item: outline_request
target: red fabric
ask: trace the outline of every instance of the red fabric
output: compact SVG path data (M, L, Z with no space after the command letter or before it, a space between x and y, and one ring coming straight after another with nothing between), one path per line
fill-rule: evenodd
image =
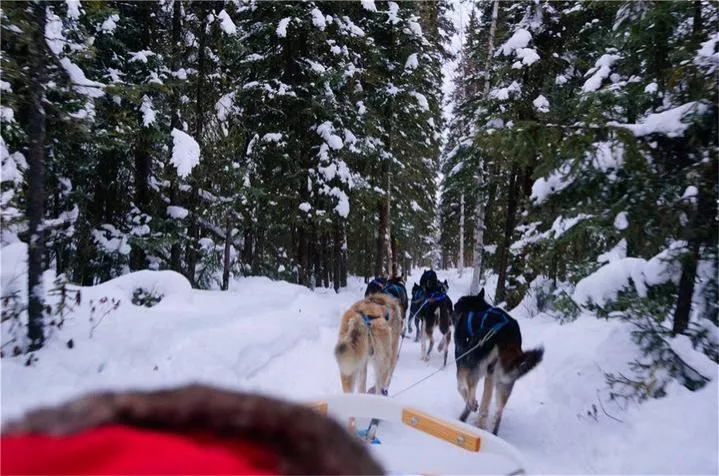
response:
M77 434L58 437L43 435L2 436L0 448L0 474L119 474L134 475L143 474L254 474L269 475L278 474L277 459L271 452L250 442L225 439L212 435L183 435L114 425L97 428Z

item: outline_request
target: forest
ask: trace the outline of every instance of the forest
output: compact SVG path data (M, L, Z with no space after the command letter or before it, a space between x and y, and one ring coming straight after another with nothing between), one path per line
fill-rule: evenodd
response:
M635 338L650 360L635 363L639 378L614 377L616 382L643 396L660 396L668 377L655 375L657 365L692 389L708 381L673 350L666 339L679 334L690 337L693 347L718 362L717 221L717 122L718 14L715 2L496 1L462 2L471 6L460 52L450 51L455 5L444 0L416 2L106 1L60 2L6 2L2 5L1 118L2 252L27 252L27 287L3 289L3 321L26 314L31 349L42 345L46 294L41 285L43 273L52 269L60 281L89 287L136 270L175 270L198 289L226 289L234 276L266 276L312 287L345 287L348 276L406 275L415 267L473 268L472 293L492 274L499 280L492 301L513 308L531 293L562 322L574 320L583 310L636 323ZM442 95L443 65L456 61L452 95Z

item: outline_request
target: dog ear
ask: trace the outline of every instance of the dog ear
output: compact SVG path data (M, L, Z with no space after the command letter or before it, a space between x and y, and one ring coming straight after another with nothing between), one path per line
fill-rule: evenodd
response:
M477 296L483 300L484 300L485 296L485 291L483 287Z

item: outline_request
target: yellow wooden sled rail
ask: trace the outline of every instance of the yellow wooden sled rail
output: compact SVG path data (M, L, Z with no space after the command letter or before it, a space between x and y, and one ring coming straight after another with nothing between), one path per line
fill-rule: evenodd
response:
M370 394L342 394L330 398L326 400L308 403L310 407L323 414L332 416L344 421L349 418L376 418L383 420L398 422L462 448L469 452L497 454L515 463L519 468L511 474L527 474L527 467L519 452L505 441L493 434L481 429L459 421L448 421L417 409L403 406L388 398Z

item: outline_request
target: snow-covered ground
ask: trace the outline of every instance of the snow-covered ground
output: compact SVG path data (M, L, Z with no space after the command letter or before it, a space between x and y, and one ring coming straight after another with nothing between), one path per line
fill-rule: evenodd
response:
M333 354L339 317L364 291L362 280L354 279L339 294L322 288L314 291L292 284L261 278L245 278L234 281L229 292L191 290L184 279L171 272L142 271L90 288L82 288L82 305L52 337L31 366L26 366L27 357L2 358L2 420L6 420L38 406L55 404L84 392L100 389L155 388L198 382L265 393L304 402L340 393L338 373ZM603 372L624 370L637 351L626 323L600 320L585 314L571 324L561 325L549 316L537 313L529 300L510 312L520 322L524 348L545 345L544 362L517 383L504 414L499 435L522 452L534 472L545 474L632 473L717 474L717 379L696 393L675 385L670 388L668 397L625 409L607 400ZM401 391L441 367L441 359L435 350L429 363L419 361L419 344L408 339L403 342L399 362L390 390L396 400L453 420L464 407L456 389L454 364L405 392ZM383 441L383 450L404 453L407 459L430 466L435 453L421 450L431 443L423 436L406 437L391 426L381 426L379 436ZM152 309L130 304L133 289L140 285L163 293L166 297ZM470 269L460 279L456 270L437 273L450 284L450 297L455 301L469 289ZM98 303L103 296L122 300L118 309L100 318L109 304ZM419 269L409 279L408 287L419 278ZM478 467L467 467L466 473L479 473ZM488 295L493 295L494 282L487 285ZM90 323L91 306L95 306L95 319Z

